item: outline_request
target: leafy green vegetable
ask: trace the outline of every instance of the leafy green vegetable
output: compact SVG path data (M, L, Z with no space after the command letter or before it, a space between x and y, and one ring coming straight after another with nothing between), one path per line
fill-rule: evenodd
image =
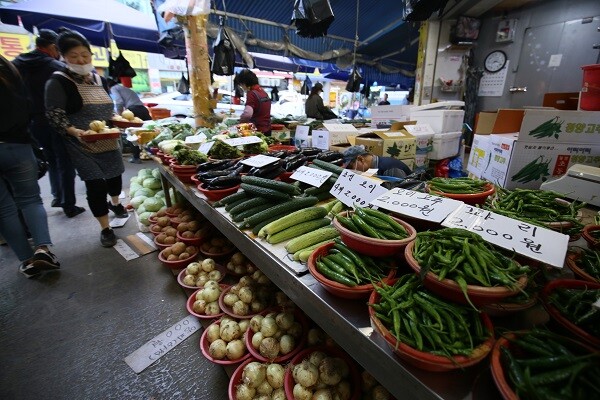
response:
M215 143L209 151L209 155L213 158L220 159L227 159L238 158L242 156L242 152L235 147L229 145L221 140L215 140Z
M191 149L184 145L177 145L174 150L172 154L177 161L180 165L197 165L207 161L207 157L202 153L196 150Z

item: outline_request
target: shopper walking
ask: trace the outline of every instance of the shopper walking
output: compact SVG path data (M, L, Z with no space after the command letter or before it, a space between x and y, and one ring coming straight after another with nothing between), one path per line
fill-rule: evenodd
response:
M101 244L105 247L113 247L117 241L114 231L110 228L108 214L110 209L118 218L126 218L128 214L120 203L119 196L122 189L122 175L124 168L118 139L109 139L86 142L81 137L89 133L89 124L94 120L110 120L114 108L106 80L93 72L91 47L88 41L79 32L67 30L61 33L57 40L57 45L68 66L64 72L55 72L46 83L45 102L49 122L62 137L80 178L85 182L88 205L101 226ZM111 200L107 202L107 194Z
M51 203L52 207L62 207L66 216L71 218L84 212L85 208L76 206L75 185L75 170L63 142L50 125L45 115L44 96L45 84L54 71L63 71L66 65L58 60L60 54L56 45L57 34L53 31L48 29L41 29L36 40L36 49L30 52L22 54L16 57L13 63L20 73L26 85L32 104L32 119L29 127L30 131L38 145L43 148L44 154L48 163L48 172L53 199Z
M324 120L335 119L339 117L327 107L324 105L323 100L320 95L323 91L323 87L321 83L316 83L311 90L310 94L308 98L305 103L305 110L307 117L312 118L319 120Z
M59 269L60 264L57 258L49 249L52 244L49 232L46 212L44 209L37 180L38 176L37 162L32 149L30 136L27 129L30 119L31 108L26 88L16 68L4 57L0 56L0 97L3 101L3 105L0 109L0 234L6 241L20 261L19 271L29 278L37 276L43 271ZM28 240L24 226L19 219L18 210L20 210L31 233L35 248L32 248Z
M257 130L266 135L271 135L271 100L269 96L259 84L257 76L251 70L244 69L237 75L235 83L239 85L246 93L246 97L245 108L239 119L240 122L252 122L256 126Z
M114 80L109 80L108 82L113 100L115 104L116 113L121 114L126 109L130 110L135 116L145 121L152 119L148 110L139 97L133 90L120 84ZM138 146L133 146L132 156L129 160L130 163L140 164L141 162L140 156L141 150Z

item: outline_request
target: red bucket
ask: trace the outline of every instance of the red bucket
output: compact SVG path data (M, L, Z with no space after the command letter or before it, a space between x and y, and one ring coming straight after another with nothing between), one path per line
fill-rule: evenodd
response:
M583 85L580 98L580 109L592 111L600 111L600 64L582 66L583 72Z

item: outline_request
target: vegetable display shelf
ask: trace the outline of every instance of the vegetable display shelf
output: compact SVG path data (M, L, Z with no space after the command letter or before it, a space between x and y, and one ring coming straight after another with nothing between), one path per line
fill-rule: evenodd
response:
M275 248L263 241L256 240L237 228L227 215L221 213L200 197L195 187L182 184L168 168L159 164L164 188L172 187L180 193L241 251L268 276L271 281L275 284L353 358L375 377L388 390L397 398L408 399L459 399L470 398L473 384L478 376L486 370L487 365L485 361L479 365L468 369L442 373L434 373L417 369L399 360L394 354L385 340L371 326L365 301L351 301L333 296L326 291L305 268L299 270L298 263L281 256L278 251L271 251Z

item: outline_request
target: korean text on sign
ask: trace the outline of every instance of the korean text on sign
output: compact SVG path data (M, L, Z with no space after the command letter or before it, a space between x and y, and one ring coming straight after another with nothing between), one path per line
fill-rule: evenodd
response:
M459 201L451 199L400 188L394 188L373 200L371 204L378 207L404 215L419 219L435 222L440 222L445 219L448 215L462 205L463 203Z
M378 181L357 174L349 170L344 170L338 178L330 191L331 194L346 205L352 208L355 204L361 207L367 206L374 199L387 191L388 190L380 186Z
M289 178L317 187L321 187L325 181L327 181L331 176L333 172L321 170L304 166L300 166Z
M541 227L468 205L463 205L451 214L442 222L442 226L469 230L479 235L485 240L493 244L543 262L559 268L562 268L568 245L569 236Z

